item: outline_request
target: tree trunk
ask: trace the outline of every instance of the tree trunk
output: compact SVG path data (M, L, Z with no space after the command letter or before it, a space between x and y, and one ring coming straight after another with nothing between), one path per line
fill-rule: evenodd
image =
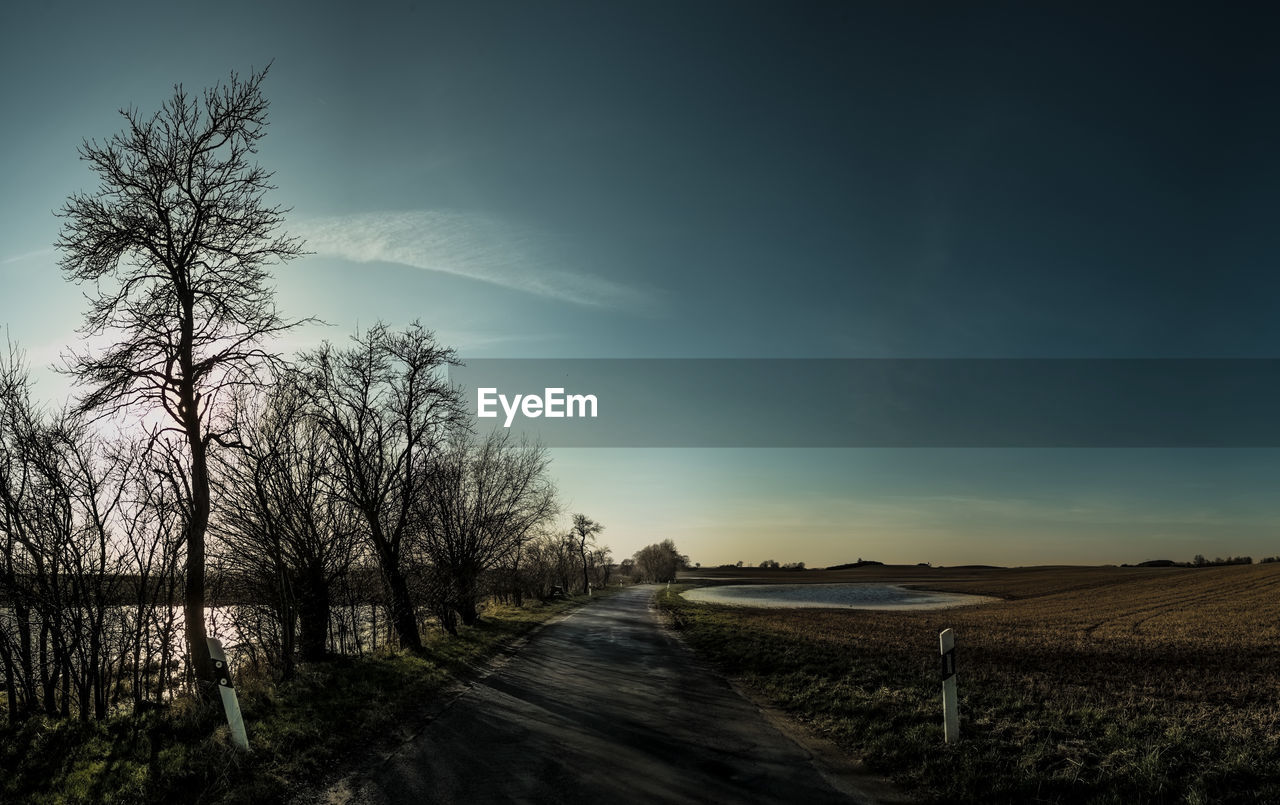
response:
M62 686L60 705L60 715L62 719L69 720L71 716L72 669L71 668L69 654L63 663Z
M438 615L442 626L449 635L453 636L458 636L458 620L456 610L447 602L440 604Z
M479 619L478 608L476 598L474 591L470 591L460 597L456 607L459 614L464 625L471 626L475 625Z
M95 674L94 679L94 706L95 718L99 720L104 720L107 716L110 703L108 699L111 682L104 673Z
M453 604L464 625L473 626L479 621L478 601L479 595L477 578L479 571L469 567L460 569L454 580L453 586L455 597Z
M197 693L201 700L212 701L214 693L212 664L206 639L205 619L205 541L210 513L210 483L207 464L206 448L201 437L194 395L188 409L187 435L192 459L191 473L192 507L187 533L187 553L186 584L184 596L184 620L191 670L197 683Z
M79 720L84 723L89 723L91 715L92 691L92 678L87 671L84 678L77 680L75 687L77 696L78 712Z
M385 537L378 519L377 511L365 513L380 564L388 598L389 613L392 626L402 648L421 653L423 647L418 629L416 614L405 577L400 567L400 555L394 544Z
M4 688L7 704L7 714L9 723L15 726L20 719L19 703L15 678L16 672L11 654L7 644L0 642L0 665L3 669L5 682Z
M330 608L330 595L322 567L313 565L305 568L300 576L298 595L301 626L300 645L301 660L311 662L323 660L327 654L326 640L328 631Z
M56 693L60 663L56 651L50 656L50 641L49 626L47 621L42 621L40 629L39 648L39 665L43 692L43 707L46 715L55 719L58 715L56 707Z
M511 570L511 581L513 596L514 605L518 607L523 607L524 588L523 581L521 577L520 568L523 552L523 540L518 544Z
M14 609L19 637L19 651L18 662L20 681L23 691L23 715L34 710L34 704L37 700L35 666L33 660L31 634L32 625L30 609L25 603L15 603ZM17 699L10 698L11 708Z
M92 630L90 636L90 660L85 672L88 678L88 699L92 702L94 717L100 719L105 718L105 699L104 686L107 667L101 646L101 640L104 633L103 625L100 619L95 617L92 624Z
M8 708L8 720L11 726L17 724L22 718L24 714L20 711L16 694L16 687L13 680L12 671L7 674L5 689L7 699L10 704Z
M417 618L405 577L398 567L393 566L385 569L386 578L388 589L392 623L402 648L420 652L423 647L418 629Z

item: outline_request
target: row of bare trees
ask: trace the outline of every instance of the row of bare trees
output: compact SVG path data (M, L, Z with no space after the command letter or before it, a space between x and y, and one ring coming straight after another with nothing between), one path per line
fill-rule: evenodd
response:
M233 634L240 658L289 677L298 661L317 661L334 652L364 653L382 642L421 651L423 628L432 620L449 633L476 622L488 598L520 604L555 590L583 591L609 584L612 565L608 549L595 543L602 526L579 513L568 530L555 530L557 506L546 449L499 432L476 437L463 424L458 392L441 371L454 357L416 323L400 332L376 325L343 348L326 345L276 367L268 382L241 390L221 416L223 436L209 454L211 501L209 556L211 602L222 632ZM185 622L181 608L192 492L180 442L154 427L143 441L109 440L80 416L44 413L33 401L21 361L13 358L0 365L0 658L10 719L37 712L98 718L123 703L160 704L192 674L180 648Z
M303 243L281 231L287 210L266 202L273 175L253 160L268 123L263 69L194 95L180 87L150 116L133 107L122 110L125 128L104 141L85 140L79 155L98 181L96 189L71 194L61 210L60 263L65 277L85 289L84 339L64 360L80 392L66 412L47 413L33 403L26 372L12 354L0 370L0 679L10 719L37 712L98 718L124 700L157 704L185 679L203 701L213 696L206 630L212 611L237 637L239 655L289 675L296 660L376 647L385 628L401 648L421 650L423 617L434 617L449 633L476 620L486 596L516 600L608 581L608 553L594 544L600 527L581 516L570 533L551 531L556 508L545 449L497 435L477 439L463 425L458 393L446 380L454 355L418 323L398 332L378 324L342 348L326 344L289 362L272 350L273 339L306 321L286 320L275 307L270 268L305 255Z
M464 427L458 390L449 385L443 370L455 360L452 352L437 345L429 332L417 324L398 332L379 325L354 338L346 350L327 345L301 356L296 367L275 380L269 393L237 403L243 443L219 454L219 521L228 524L221 540L240 560L255 561L265 589L274 589L284 621L295 611L301 633L284 632L286 643L298 642L305 660L323 656L334 584L354 566L377 568L392 628L401 647L421 649L420 612L425 608L449 633L477 621L481 599L495 594L518 601L545 593L528 571L544 555L533 541L543 539L557 511L547 451L538 445L514 441L502 431L478 439Z
M172 605L182 591L183 524L173 456L144 442L104 439L74 416L44 412L34 401L21 356L13 350L0 363L0 672L10 720L36 713L102 718L126 696L136 708L165 699L179 657L177 611Z

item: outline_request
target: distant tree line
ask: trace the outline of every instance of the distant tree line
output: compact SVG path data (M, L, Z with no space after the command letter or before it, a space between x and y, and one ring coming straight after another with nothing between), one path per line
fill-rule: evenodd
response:
M760 562L756 567L764 569L803 570L807 568L803 561L783 564L773 559L768 559ZM727 564L719 565L717 569L733 569L746 567L750 567L740 560L733 564Z
M1249 556L1238 556L1223 558L1218 556L1212 560L1207 559L1205 556L1197 554L1192 560L1191 565L1195 567L1217 566L1228 565L1248 565L1253 563L1253 559Z
M1211 560L1198 553L1191 561L1178 562L1166 559L1144 561L1136 565L1122 564L1122 567L1204 567L1236 565L1248 565L1254 563L1251 556L1217 557ZM1268 557L1262 559L1260 563L1267 563L1280 561L1280 557Z

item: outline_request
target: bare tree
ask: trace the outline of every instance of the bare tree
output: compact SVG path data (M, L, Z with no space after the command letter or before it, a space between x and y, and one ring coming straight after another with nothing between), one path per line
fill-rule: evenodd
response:
M591 582L590 569L591 571L590 548L594 543L595 536L604 530L604 526L581 513L575 513L573 517L573 523L569 535L581 559L584 584L583 593L590 593Z
M125 683L130 657L137 668L140 626L155 609L121 607L129 597L129 586L141 587L143 579L130 577L132 551L138 547L131 493L144 468L140 452L111 444L65 413L48 414L32 402L24 368L11 349L9 361L0 358L0 602L0 670L4 671L7 708L13 721L40 710L50 716L76 714L83 720L105 718Z
M635 570L635 559L628 557L621 560L618 570L620 575L630 578L633 577Z
M256 576L270 592L279 613L284 676L292 675L294 642L306 662L325 658L334 581L346 572L357 552L358 525L355 510L334 495L335 447L307 405L306 395L293 371L278 375L269 392L240 403L242 450L223 451L219 475L220 492L216 531L230 552L228 566ZM301 632L295 641L294 622L300 620Z
M437 344L432 333L416 322L400 333L379 324L353 339L353 346L343 351L328 344L302 358L310 377L306 385L318 420L334 444L335 492L364 520L364 532L378 560L386 588L393 626L402 648L421 650L415 603L410 591L405 565L407 542L413 526L414 503L420 496L451 431L461 425L463 416L459 393L440 372L457 361L453 351Z
M597 546L595 550L591 551L588 556L593 587L602 588L606 587L611 583L613 569L611 549L607 546Z
M122 110L126 128L103 143L87 139L78 151L101 182L95 192L73 194L59 213L64 223L57 243L65 276L90 288L83 332L89 335L110 334L118 340L102 350L70 354L67 368L89 386L77 407L103 415L127 409L163 410L189 456L185 624L192 669L199 679L213 679L205 639L205 540L211 506L208 455L212 444L223 442L227 434L214 423L220 392L257 383L255 369L274 358L262 347L267 338L293 326L276 312L268 266L303 254L300 242L278 232L287 210L264 203L272 175L251 160L267 124L267 102L261 90L266 68L242 80L237 75L194 98L181 87L150 117L133 108Z
M510 557L511 561L507 567L508 583L514 602L521 605L525 596L543 599L548 598L557 586L567 589L570 576L574 571L574 548L569 537L566 533L544 527L537 530L518 546L516 554Z
M638 582L659 582L675 580L677 571L689 567L689 558L679 553L672 539L665 539L661 542L647 546L634 554L634 569Z
M161 450L150 449L146 439L136 439L131 446L127 441L119 448L137 457L142 470L133 474L129 501L120 520L122 547L122 573L131 579L131 595L121 600L129 604L119 608L133 618L129 632L129 687L135 709L162 704L173 688L171 661L181 649L178 644L180 629L172 604L179 598L186 516L179 473L174 471L176 456Z
M447 631L456 632L451 613L456 612L467 626L477 622L481 576L505 563L518 570L520 554L526 542L556 513L555 488L548 476L549 456L541 445L513 441L507 432L494 432L481 440L474 440L466 432L457 432L430 474L427 492L417 503L426 555L448 591L443 604L449 608L441 620Z

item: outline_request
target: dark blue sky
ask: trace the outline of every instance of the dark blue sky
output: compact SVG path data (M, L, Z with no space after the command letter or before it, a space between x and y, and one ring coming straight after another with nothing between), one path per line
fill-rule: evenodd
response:
M361 322L423 320L467 356L513 357L1277 357L1278 158L1276 21L1244 6L918 3L654 3L276 4L264 12L246 4L80 7L58 2L0 10L0 85L6 112L0 152L0 319L39 364L52 360L79 320L80 296L55 270L53 209L90 179L74 155L79 139L116 132L121 105L154 109L176 81L194 89L276 59L266 86L274 120L261 154L315 254L279 272L281 305L293 315L320 315L337 327L300 334L288 346L341 337ZM1270 451L1037 452L1034 457L978 450L964 471L926 451L840 451L840 460L803 451L566 451L559 463L566 498L609 524L620 555L673 532L702 561L770 558L728 555L748 531L758 552L790 522L808 535L785 560L849 561L845 553L934 561L1134 561L1165 553L1270 552L1273 519L1258 514L1275 485ZM1104 499L1109 509L1107 549L1077 546L1042 520ZM928 540L895 521L847 513L889 495L904 521L931 520ZM959 497L1016 503L963 517L937 501ZM1128 477L1174 478L1167 484L1094 484L1123 466ZM1031 477L1054 478L1033 492L1009 482L1010 461ZM898 492L857 482L878 467L898 480ZM1160 542L1194 523L1196 546ZM740 497L767 504L777 517L743 512ZM821 504L800 502L799 488L824 490ZM1182 507L1216 513L1206 526ZM66 388L43 376L50 396Z

